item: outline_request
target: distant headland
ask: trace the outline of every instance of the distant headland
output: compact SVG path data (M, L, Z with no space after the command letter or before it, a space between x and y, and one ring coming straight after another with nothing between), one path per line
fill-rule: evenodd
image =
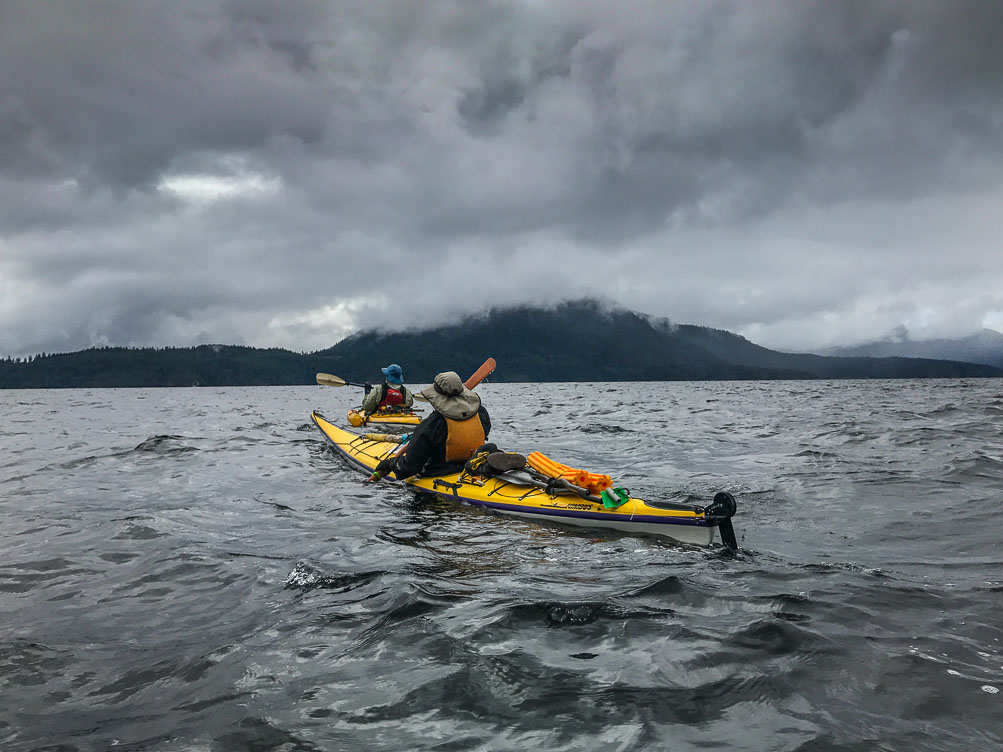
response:
M372 381L379 376L379 367L393 361L404 366L409 383L428 383L439 370L471 371L490 355L499 363L492 380L500 382L653 381L797 379L862 379L1003 377L1003 369L992 358L1003 364L1003 345L984 363L917 357L832 356L777 352L754 344L734 333L701 326L676 324L625 309L614 309L588 298L547 308L523 307L496 309L448 326L412 331L362 331L327 349L310 353L229 345L153 348L104 347L63 354L42 354L29 358L0 360L0 388L237 386L314 384L316 372L330 372L352 381Z

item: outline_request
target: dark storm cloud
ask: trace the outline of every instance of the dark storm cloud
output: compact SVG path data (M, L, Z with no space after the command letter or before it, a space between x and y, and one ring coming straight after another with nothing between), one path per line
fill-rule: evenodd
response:
M602 3L501 4L482 3L348 5L245 3L8 3L4 12L3 60L13 75L5 85L2 150L4 172L90 178L113 185L143 188L176 162L198 153L267 151L270 143L289 139L322 159L343 156L374 164L396 163L434 180L437 173L450 180L436 185L438 199L462 197L477 174L449 164L478 141L516 144L534 163L523 175L532 198L534 171L553 171L570 182L527 220L532 227L556 219L569 225L599 216L622 217L626 205L654 221L725 189L735 172L767 177L735 213L767 211L801 180L838 163L841 174L815 191L829 199L874 184L894 192L880 177L907 168L912 176L940 179L968 149L1000 148L1002 7L997 3L935 3L827 2L808 3L641 3L614 9Z
M813 2L500 2L372 3L9 1L0 6L0 279L6 351L109 340L123 344L213 336L257 342L314 328L317 347L327 321L374 322L389 313L429 321L492 303L539 299L558 287L568 296L615 287L626 304L663 304L655 313L737 327L777 323L785 300L788 318L822 315L812 301L853 297L853 281L814 293L810 271L772 253L765 232L797 237L807 215L843 205L885 204L898 212L871 216L859 245L872 247L903 216L926 221L908 206L936 197L997 192L1003 176L1003 3L821 0ZM773 305L733 302L731 309L706 307L710 287L776 284L784 274L803 275L763 294ZM920 239L911 250L886 249L882 274L911 273L941 261ZM668 286L682 268L709 282L692 293L637 279L636 269L658 271ZM387 301L385 268L407 270L412 291L405 301ZM800 247L825 266L846 247L816 241ZM480 268L476 291L464 286L471 267ZM1003 303L982 292L983 309ZM754 264L741 254L759 247Z
M252 150L260 147L271 137L283 135L310 143L323 136L326 107L283 44L282 33L297 34L299 29L254 22L241 12L229 13L215 3L122 3L99 0L81 3L4 3L1 60L14 75L5 83L3 162L21 174L68 176L121 187L147 186L177 157L205 150Z

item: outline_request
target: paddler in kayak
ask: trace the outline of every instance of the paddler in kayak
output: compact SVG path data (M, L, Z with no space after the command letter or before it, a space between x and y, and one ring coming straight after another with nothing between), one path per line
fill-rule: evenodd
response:
M399 456L385 459L376 467L372 480L377 480L392 472L399 480L419 474L436 475L461 470L464 465L485 442L491 427L490 418L478 395L466 387L456 372L449 371L436 375L432 385L421 392L433 409L432 413L420 422L407 443L405 452Z
M402 368L396 363L381 369L384 376L384 382L376 387L368 383L365 384L366 394L362 402L362 409L367 419L372 413L385 409L395 409L402 410L411 408L413 404L413 394L404 386Z

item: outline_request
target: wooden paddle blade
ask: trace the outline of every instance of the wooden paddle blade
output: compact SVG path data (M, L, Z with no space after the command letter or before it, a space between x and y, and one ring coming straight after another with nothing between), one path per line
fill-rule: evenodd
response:
M470 390L480 383L496 369L496 362L494 358L489 357L475 373L465 382L465 386Z
M316 380L319 385L339 387L344 386L348 383L345 380L335 375L324 373L316 373Z
M465 383L465 386L470 389L482 382L487 376L495 370L496 362L493 358L489 358ZM416 401L429 402L428 398L424 396L421 392L414 392L412 396Z

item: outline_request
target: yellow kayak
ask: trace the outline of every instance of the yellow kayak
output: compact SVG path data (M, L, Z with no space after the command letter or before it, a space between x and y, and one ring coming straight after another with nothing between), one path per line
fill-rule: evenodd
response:
M414 411L378 411L371 414L367 420L364 414L356 410L350 410L346 416L351 425L358 427L369 424L384 425L415 426L421 421L422 416Z
M486 478L470 478L459 473L428 477L414 476L402 482L417 493L426 493L488 509L498 513L536 520L586 527L665 536L687 543L702 545L712 544L719 529L722 541L734 549L735 539L730 517L735 513L735 503L730 494L721 491L708 506L652 501L629 497L615 508L608 508L595 496L570 491L553 483L542 483L519 470ZM360 435L337 427L315 410L310 417L337 453L351 465L370 474L379 462L397 452L399 445L378 434Z

